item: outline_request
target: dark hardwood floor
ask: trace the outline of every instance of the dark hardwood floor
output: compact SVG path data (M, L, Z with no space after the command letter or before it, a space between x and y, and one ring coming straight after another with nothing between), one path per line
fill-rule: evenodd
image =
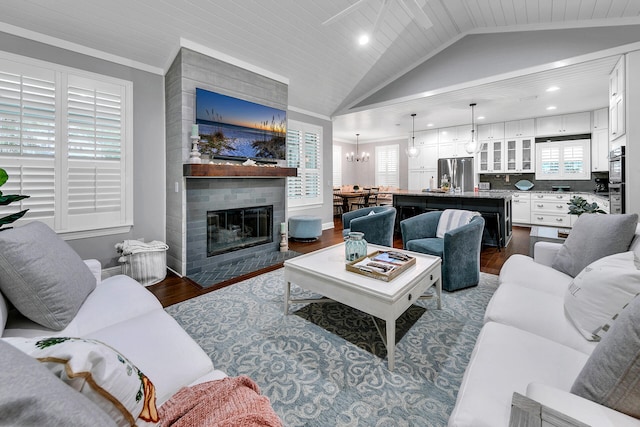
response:
M194 297L208 293L261 274L280 268L283 264L279 264L244 275L218 284L206 289L201 288L198 284L185 277L182 278L170 272L163 281L147 288L158 298L164 307L172 305ZM528 254L529 246L529 227L513 227L513 236L509 245L500 251L496 248L490 247L484 248L481 254L481 272L493 274L499 274L500 270L506 259L513 254ZM342 224L340 218L335 218L333 229L324 230L322 236L314 242L306 243L289 241L289 249L301 253L307 253L338 243L342 241ZM401 235L396 235L394 242L394 248L402 248Z

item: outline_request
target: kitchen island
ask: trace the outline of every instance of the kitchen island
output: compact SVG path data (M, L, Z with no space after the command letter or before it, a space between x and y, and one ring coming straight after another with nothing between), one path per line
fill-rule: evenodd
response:
M473 192L453 193L425 192L405 190L393 193L393 206L397 209L396 224L399 232L399 221L421 213L449 209L461 209L481 212L485 220L485 231L483 237L483 244L491 246L504 247L509 244L512 234L512 221L511 210L512 198L509 192Z

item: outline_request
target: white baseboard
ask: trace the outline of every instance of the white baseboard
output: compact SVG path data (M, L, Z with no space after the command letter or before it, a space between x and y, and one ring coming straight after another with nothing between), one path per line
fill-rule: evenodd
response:
M325 230L334 228L334 223L332 222L328 223L323 223L322 226L322 230Z

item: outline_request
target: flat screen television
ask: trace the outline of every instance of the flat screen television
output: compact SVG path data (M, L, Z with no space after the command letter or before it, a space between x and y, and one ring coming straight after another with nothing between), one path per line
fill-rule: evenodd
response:
M243 100L202 89L196 87L196 121L201 139L200 150L202 154L208 154L213 158L235 160L241 160L252 159L260 162L271 163L286 159L286 111Z

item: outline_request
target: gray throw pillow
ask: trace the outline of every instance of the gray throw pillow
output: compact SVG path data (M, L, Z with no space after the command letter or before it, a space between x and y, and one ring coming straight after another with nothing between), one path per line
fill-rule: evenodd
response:
M565 242L554 259L552 267L557 270L574 277L590 264L603 257L627 251L634 236L638 220L638 214L616 214L610 215L602 214L584 214L579 217Z
M87 296L95 289L96 279L87 266L73 249L45 224L36 221L23 226L0 232L0 290L19 312L33 321L47 328L58 330L64 329L75 316Z
M0 408L0 425L41 426L115 426L116 424L110 417L87 398L64 383L39 362L11 345L0 340Z
M572 393L636 418L640 418L640 386L640 327L640 298L636 296L622 311L592 353L571 388Z

